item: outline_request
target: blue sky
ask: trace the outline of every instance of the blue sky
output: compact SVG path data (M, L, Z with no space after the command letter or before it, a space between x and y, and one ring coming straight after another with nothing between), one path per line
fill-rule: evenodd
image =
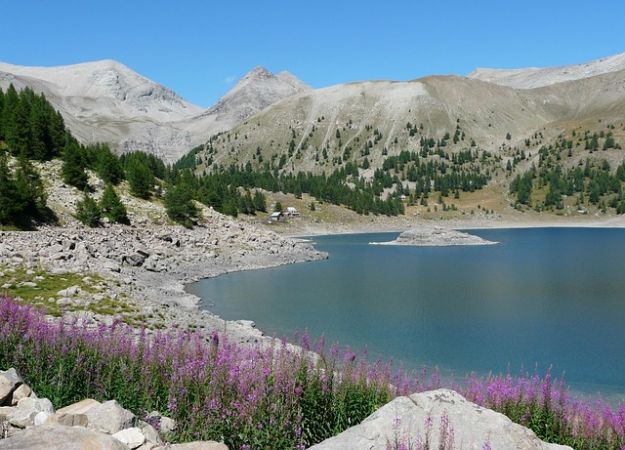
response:
M347 2L319 0L307 2L283 1L135 0L80 1L76 0L1 0L0 61L25 65L59 65L107 58L119 60L138 72L173 89L187 99L202 106L209 106L229 89L236 80L258 64L274 72L288 70L315 87L356 80L373 79L406 80L432 74L466 74L478 66L511 67L560 65L586 61L625 51L625 3L621 0L584 2L579 0L507 1L351 1Z

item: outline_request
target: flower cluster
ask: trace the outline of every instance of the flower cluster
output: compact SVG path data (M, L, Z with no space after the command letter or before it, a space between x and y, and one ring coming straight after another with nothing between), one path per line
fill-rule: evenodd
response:
M207 439L223 440L232 449L302 449L336 434L358 423L395 396L438 388L444 384L437 373L393 371L391 363L382 361L369 362L366 355L357 355L347 348L342 351L336 345L326 352L323 341L311 344L306 334L300 340L301 348L288 345L286 341L274 341L272 345L237 346L218 333L208 336L197 332L169 331L152 334L115 322L110 325L98 325L75 320L70 323L49 320L43 312L7 298L0 298L0 368L15 367L40 396L46 397L59 407L90 397L101 400L116 399L125 407L139 414L156 410L177 420L179 427L169 439L176 441ZM567 444L577 449L621 449L625 444L625 404L615 408L601 401L589 403L570 397L562 380L554 380L549 372L544 376L471 376L462 382L448 384L471 401L506 414L513 420L531 428L542 438L552 442ZM440 433L453 448L453 431L448 421L441 421Z

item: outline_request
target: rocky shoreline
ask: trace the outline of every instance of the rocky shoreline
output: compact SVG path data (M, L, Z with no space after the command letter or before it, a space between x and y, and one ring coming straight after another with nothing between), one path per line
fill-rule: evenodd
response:
M0 270L6 282L0 286L0 295L11 295L11 288L20 288L25 284L37 290L37 283L45 283L45 275L13 286L10 281L12 271L25 268L29 273L42 270L51 274L75 273L84 275L88 285L68 286L51 298L42 298L40 301L69 307L70 314L86 316L96 322L111 322L114 316L93 312L90 307L105 298L112 303L123 301L130 323L145 325L149 329L176 328L221 332L234 342L241 343L257 342L264 337L251 321L227 321L198 307L200 299L184 291L184 284L234 271L256 269L328 258L326 254L315 250L311 244L298 239L281 237L274 232L235 221L211 210L204 224L191 229L174 226L143 225L139 227L114 226L94 229L49 227L27 232L0 232Z

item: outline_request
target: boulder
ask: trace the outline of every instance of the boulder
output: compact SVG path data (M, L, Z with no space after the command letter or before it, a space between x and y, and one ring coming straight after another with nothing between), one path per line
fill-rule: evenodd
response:
M161 434L167 434L173 432L177 427L176 421L168 417L161 415L158 411L153 411L147 416L147 420L151 423L155 425Z
M67 414L65 415L81 414L85 414L87 411L96 406L101 405L101 402L93 399L86 399L59 409L56 414L60 415Z
M142 266L145 261L147 257L142 254L138 253L133 253L135 254L125 256L123 257L122 262L134 267L137 267Z
M77 295L77 294L81 292L81 288L79 286L75 285L59 291L58 290L57 294L62 297L73 297Z
M146 439L141 430L135 426L131 428L125 429L113 434L113 437L127 446L133 450L139 447L145 443Z
M7 418L10 424L19 428L23 428L35 424L35 417L42 412L48 415L55 413L51 402L47 399L41 399L28 397L20 400L12 413ZM44 423L47 417L39 416L40 425Z
M46 423L51 424L57 424L67 426L75 426L88 427L88 417L84 414L73 414L61 413L63 414L57 413L52 415L48 417Z
M445 428L444 421L448 421L449 429L453 430L454 442L468 449L483 449L488 444L492 450L541 450L572 449L568 447L543 442L529 429L514 423L504 415L482 407L470 402L456 392L445 389L441 389L403 397L398 397L375 412L361 423L332 438L326 440L310 448L310 450L386 450L388 442L393 442L396 438L405 443L407 449L410 442L413 448L418 440L424 441L426 424L430 422L430 448L442 448L440 429Z
M89 422L88 426L107 433L114 434L124 429L134 427L137 422L136 416L131 412L125 409L115 400L110 400L87 410L85 414Z
M22 379L17 373L15 369L11 368L6 371L0 371L0 406L4 405L6 402L10 401L12 393L17 387L23 383Z
M27 397L31 396L32 392L31 388L27 385L26 384L22 384L13 392L12 396L11 405L14 406L23 398L27 398Z
M97 431L79 427L67 427L59 425L45 425L37 427L31 427L17 433L6 439L0 439L0 450L14 450L18 449L41 450L128 450L127 446L111 436Z
M162 441L158 432L153 426L143 421L139 421L138 428L139 426L140 430L145 437L145 441L156 444L162 444Z

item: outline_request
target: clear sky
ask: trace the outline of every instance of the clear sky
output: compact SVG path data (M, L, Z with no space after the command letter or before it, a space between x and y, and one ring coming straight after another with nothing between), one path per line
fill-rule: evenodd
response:
M477 0L439 1L298 1L122 0L1 0L0 5L0 61L25 65L58 65L102 59L117 59L141 74L171 88L187 99L202 106L209 106L229 89L239 78L256 65L263 65L273 72L288 70L314 87L364 79L385 79L406 80L432 74L467 74L478 66L502 67L547 66L583 62L625 51L625 0L566 1L556 0L483 1Z

